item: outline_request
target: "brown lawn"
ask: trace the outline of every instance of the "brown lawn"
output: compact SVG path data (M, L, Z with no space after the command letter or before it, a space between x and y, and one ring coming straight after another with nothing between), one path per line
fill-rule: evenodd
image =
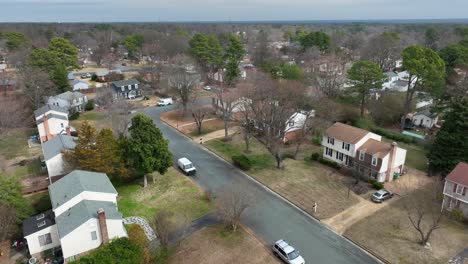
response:
M274 256L269 249L262 244L258 239L241 228L237 233L233 234L225 232L221 226L208 227L196 232L181 242L180 246L177 247L174 255L170 258L169 263L174 264L183 264L188 263L192 264L227 263L247 263L258 264L281 263Z

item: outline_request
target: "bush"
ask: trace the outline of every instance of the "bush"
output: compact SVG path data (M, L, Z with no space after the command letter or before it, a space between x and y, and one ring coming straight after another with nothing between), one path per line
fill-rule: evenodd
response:
M312 143L318 146L321 146L322 138L321 136L315 136L313 137L312 138Z
M389 131L382 128L377 127L373 127L371 130L371 132L375 133L382 136L392 140L398 141L406 143L413 143L414 141L414 139L412 137Z
M464 222L465 220L465 218L463 212L458 208L453 209L450 213L450 217L455 220L460 222Z
M320 157L320 153L316 152L314 153L312 153L311 156L311 160L316 161L318 161Z
M374 189L379 190L384 188L384 184L375 180L376 179L371 179L370 182Z
M235 166L247 171L247 170L251 169L252 165L252 161L246 156L242 154L240 155L236 155L232 156L232 160Z
M85 106L85 110L88 111L90 111L94 109L95 105L94 101L95 100L92 99L88 100L88 101Z
M318 160L320 163L330 167L339 170L341 166L337 163L333 161L328 160L321 157Z
M97 82L98 80L98 78L96 74L94 74L91 76L91 80Z
M103 264L122 263L141 263L143 252L141 247L137 245L132 242L127 238L118 238L113 240L109 243L100 247L89 254L80 258L72 263L80 264L99 263Z
M72 113L69 117L70 122L71 120L75 120L79 118L80 114L79 112L76 112Z

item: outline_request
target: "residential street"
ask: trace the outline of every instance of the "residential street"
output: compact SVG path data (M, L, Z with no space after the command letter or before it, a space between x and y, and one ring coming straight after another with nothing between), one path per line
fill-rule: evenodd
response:
M310 218L297 209L263 188L263 187L245 176L242 172L212 154L159 120L159 116L162 112L172 110L175 106L157 108L155 107L147 108L143 111L153 119L170 143L169 147L173 154L175 160L182 157L186 157L192 161L197 168L197 175L193 178L201 187L214 191L216 196L216 191L226 185L233 184L239 185L255 194L256 200L255 206L247 210L243 217L243 223L254 231L257 236L268 243L272 243L279 239L286 239L301 252L307 263L334 263L380 263L378 261L344 238L333 232L317 221Z

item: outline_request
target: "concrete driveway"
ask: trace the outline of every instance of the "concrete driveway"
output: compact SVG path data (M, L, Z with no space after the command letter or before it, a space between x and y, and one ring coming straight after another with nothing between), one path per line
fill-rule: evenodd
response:
M219 188L231 184L239 185L250 192L254 193L256 200L255 206L248 209L243 216L242 222L256 233L259 238L270 244L279 239L286 239L301 252L307 263L327 264L376 263L380 262L343 237L335 233L316 220L310 218L300 210L286 202L251 179L236 168L221 159L159 120L159 114L172 109L176 106L147 108L142 111L152 118L169 142L169 147L173 154L175 160L182 157L187 157L197 166L197 175L193 178L200 186L215 193Z

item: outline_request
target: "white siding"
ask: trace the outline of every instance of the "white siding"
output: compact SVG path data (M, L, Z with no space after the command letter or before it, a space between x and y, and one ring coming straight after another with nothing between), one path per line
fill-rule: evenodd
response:
M382 164L380 169L379 172L380 173L385 173L387 171L388 167L389 160L390 156L388 153L382 160Z
M417 126L422 126L428 128L432 128L437 122L437 117L433 119L424 115L415 115L413 118L413 124Z
M46 160L46 164L49 176L50 177L52 177L64 174L65 170L65 165L62 152L54 157L48 160Z
M53 226L48 227L30 235L25 237L27 241L30 254L35 254L56 247L60 246L60 242L56 225L51 225ZM39 236L43 235L49 233L51 233L52 243L45 246L40 246L39 241Z
M54 209L53 210L56 216L57 217L67 210L80 202L84 200L99 201L103 201L112 202L117 205L117 194L107 193L96 192L84 191L58 207Z
M68 258L88 251L99 247L102 242L101 236L100 232L98 219L94 218L89 220L65 236L61 239L61 243L64 259ZM106 222L109 238L110 239L127 236L125 229L121 220L117 220L107 219ZM92 241L91 232L96 231L97 235L97 239Z

